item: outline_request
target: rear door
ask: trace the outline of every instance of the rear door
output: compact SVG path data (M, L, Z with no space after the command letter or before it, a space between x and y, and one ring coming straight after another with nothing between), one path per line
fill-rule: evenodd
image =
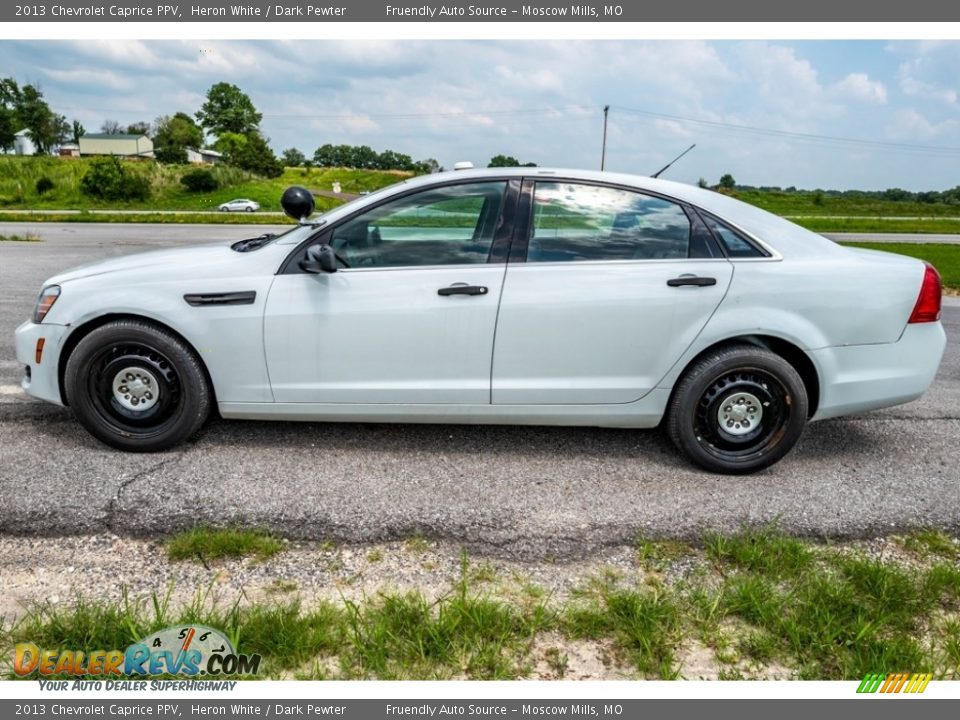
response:
M552 179L525 182L521 208L526 211L527 225L515 239L501 298L495 341L492 378L493 404L614 404L634 401L651 391L697 336L721 301L734 272L701 220L679 202L618 187Z

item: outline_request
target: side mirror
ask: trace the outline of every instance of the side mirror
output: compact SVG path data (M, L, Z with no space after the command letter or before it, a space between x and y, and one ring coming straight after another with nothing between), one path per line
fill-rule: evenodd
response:
M315 274L324 273L333 273L337 271L337 262L335 254L330 245L326 244L318 244L308 247L305 258L300 263L300 268L306 272Z

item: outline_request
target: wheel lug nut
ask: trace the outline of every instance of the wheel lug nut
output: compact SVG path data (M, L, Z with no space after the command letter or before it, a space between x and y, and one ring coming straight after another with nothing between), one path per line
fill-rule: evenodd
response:
M132 381L134 379L134 375L133 374L128 372L125 377L128 381Z

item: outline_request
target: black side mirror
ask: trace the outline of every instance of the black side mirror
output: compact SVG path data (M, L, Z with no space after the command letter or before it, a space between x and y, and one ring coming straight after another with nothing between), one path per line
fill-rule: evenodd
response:
M327 244L318 244L308 247L305 258L300 263L300 268L306 272L315 274L324 273L333 273L337 271L337 262L335 254L331 246Z

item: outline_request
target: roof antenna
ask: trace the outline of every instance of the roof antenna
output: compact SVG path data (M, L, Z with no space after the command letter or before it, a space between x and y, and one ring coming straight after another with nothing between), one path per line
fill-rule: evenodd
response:
M670 167L681 158L689 152L696 147L696 143L694 143L666 165L650 177L657 178Z

